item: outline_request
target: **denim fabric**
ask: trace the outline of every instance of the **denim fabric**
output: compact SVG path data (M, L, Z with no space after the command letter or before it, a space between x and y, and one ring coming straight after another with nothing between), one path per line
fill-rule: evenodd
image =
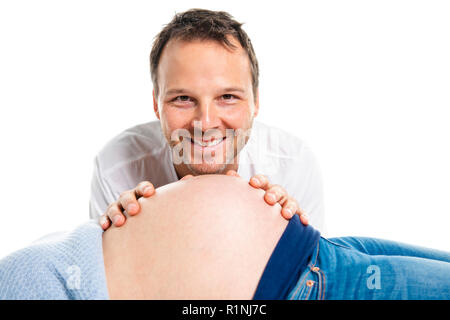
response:
M284 300L296 284L299 276L306 268L309 261L309 257L314 253L320 238L320 233L311 226L306 226L301 223L298 215L295 215L289 222L286 228L276 246L269 260L261 277L257 288L253 297L254 300Z
M450 299L450 253L378 239L349 237L328 239L321 237L307 268L301 275L295 287L287 297L292 300L322 299L365 300L380 299L385 300L410 299Z

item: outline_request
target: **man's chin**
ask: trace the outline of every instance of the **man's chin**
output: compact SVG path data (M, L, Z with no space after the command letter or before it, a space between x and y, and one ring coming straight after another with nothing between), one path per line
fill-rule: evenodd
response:
M225 174L226 164L213 164L204 163L200 164L189 164L187 165L188 169L192 172L193 175L217 174Z

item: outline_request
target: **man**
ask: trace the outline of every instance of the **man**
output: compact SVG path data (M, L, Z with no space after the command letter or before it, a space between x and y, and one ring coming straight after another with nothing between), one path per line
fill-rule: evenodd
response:
M250 181L251 185L266 191L264 198L266 202L272 205L278 202L282 207L282 215L289 220L297 212L304 224L308 223L305 212L309 214L311 225L323 231L323 198L320 171L314 156L304 142L279 130L253 121L259 112L258 63L250 40L241 27L228 13L197 9L192 9L178 15L159 33L154 42L150 57L154 111L159 121L147 123L128 129L109 142L96 158L90 206L90 218L99 218L104 229L108 228L111 222L120 227L125 221L124 211L131 215L137 214L140 208L136 198L154 195L155 188L194 175L227 173L240 176Z

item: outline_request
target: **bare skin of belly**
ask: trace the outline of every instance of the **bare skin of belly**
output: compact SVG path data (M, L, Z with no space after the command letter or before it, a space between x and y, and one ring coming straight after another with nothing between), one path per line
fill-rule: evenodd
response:
M150 198L139 198L142 210L138 215L128 218L124 226L117 228L113 226L103 234L103 251L108 290L111 299L251 299L270 256L288 223L281 215L279 205L269 206L263 199L264 191L252 188L247 182L240 178L221 175L207 175L173 183L157 189L155 195Z

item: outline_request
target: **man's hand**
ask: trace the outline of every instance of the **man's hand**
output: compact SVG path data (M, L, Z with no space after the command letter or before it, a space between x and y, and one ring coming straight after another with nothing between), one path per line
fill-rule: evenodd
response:
M137 187L134 189L123 192L120 196L117 202L115 202L109 205L105 213L100 217L99 222L103 230L107 229L111 226L111 222L117 227L122 226L125 222L126 219L124 213L125 209L130 216L133 216L139 213L141 208L137 199L143 197L147 198L153 196L155 193L155 189L152 183L148 181L144 181L139 183ZM184 180L194 177L191 175L187 175L179 180Z
M305 225L309 225L308 219L305 213L299 206L297 202L293 197L289 196L284 188L278 185L274 185L269 182L267 177L263 175L254 175L250 180L249 184L254 187L263 189L266 192L264 196L265 201L270 205L274 205L275 203L279 203L281 205L282 209L281 213L283 217L287 219L291 219L294 215L294 214L298 214L301 222ZM232 170L227 171L227 175L235 176L239 177L236 171Z
M155 194L155 189L153 185L149 181L145 181L138 184L138 186L134 189L123 192L120 196L117 202L115 202L109 205L106 211L100 218L99 222L103 230L107 229L111 226L111 222L118 227L122 226L125 222L126 218L125 219L124 211L126 210L127 214L132 215L137 215L140 211L140 206L137 200L141 197L150 197Z

